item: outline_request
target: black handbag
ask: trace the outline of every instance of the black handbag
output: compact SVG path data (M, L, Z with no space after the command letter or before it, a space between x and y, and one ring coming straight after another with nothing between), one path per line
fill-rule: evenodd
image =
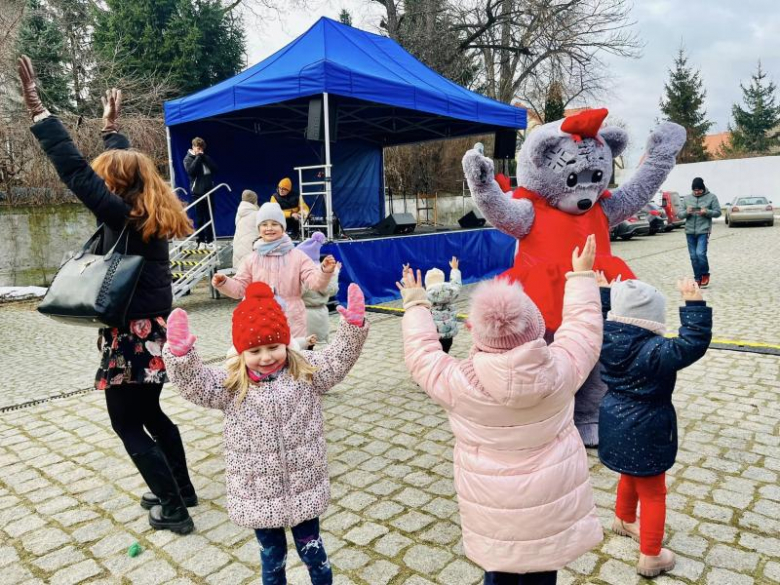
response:
M143 256L127 255L127 224L114 244L105 255L93 254L94 245L103 232L104 225L102 223L77 254L69 259L60 267L37 310L41 313L61 322L78 325L96 327L120 327L126 325L126 315L143 267L144 261ZM125 243L125 254L117 252L117 247L124 237Z

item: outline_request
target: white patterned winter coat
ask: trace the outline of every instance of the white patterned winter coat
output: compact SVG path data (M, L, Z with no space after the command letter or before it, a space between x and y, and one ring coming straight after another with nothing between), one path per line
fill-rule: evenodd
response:
M223 383L227 375L224 370L205 367L194 348L182 357L175 357L166 346L163 353L169 377L185 398L199 405L224 411L224 441L227 505L229 517L238 525L252 529L290 527L320 516L329 505L330 493L322 409L322 395L345 378L358 359L368 333L368 321L360 328L342 320L333 343L321 352L301 351L302 355L317 369L311 382L293 380L285 368L276 379L251 385L243 401L238 404L237 395L225 389Z
M428 299L431 303L431 313L440 338L453 338L457 335L459 328L456 311L453 304L459 296L462 284L461 279L461 274L459 269L452 269L450 273L450 281L437 284L427 287L427 295Z
M306 308L307 322L307 335L315 334L319 343L325 344L329 341L330 323L327 301L338 293L339 287L338 281L339 275L339 271L335 270L328 286L323 292L312 289L305 285L302 297L303 302Z

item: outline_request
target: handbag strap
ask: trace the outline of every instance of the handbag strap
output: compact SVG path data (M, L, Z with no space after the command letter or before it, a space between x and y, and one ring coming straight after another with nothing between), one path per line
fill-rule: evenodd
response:
M78 259L88 252L93 243L102 235L106 226L106 223L101 223L96 230L85 243L79 253L74 257ZM110 257L123 237L125 237L125 248L124 253L127 254L128 242L128 237L126 237L128 224L126 222L119 236L109 251L103 256L107 258Z
M110 257L123 237L125 237L125 246L124 253L127 254L128 243L129 235L126 236L127 232L128 224L130 222L126 222L119 236L109 251L105 255L106 257Z

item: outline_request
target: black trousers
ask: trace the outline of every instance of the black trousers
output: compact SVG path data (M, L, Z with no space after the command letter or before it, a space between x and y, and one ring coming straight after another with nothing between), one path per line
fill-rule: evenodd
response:
M547 571L545 572L517 574L498 572L485 572L484 585L556 585L557 579L557 571Z
M453 338L440 338L440 343L444 352L449 353L453 343Z
M160 402L160 396L163 384L123 384L118 386L111 386L105 389L106 403L112 427L115 432L123 442L126 450L131 455L143 453L155 446L155 442L150 436L162 435L173 427L173 423L161 409Z
M196 204L195 211L195 226L196 230L209 222L211 218L209 213L208 200L205 198ZM213 241L213 226L207 226L204 230L197 234L196 239L198 242L209 243ZM203 195L194 195L192 196L197 199Z

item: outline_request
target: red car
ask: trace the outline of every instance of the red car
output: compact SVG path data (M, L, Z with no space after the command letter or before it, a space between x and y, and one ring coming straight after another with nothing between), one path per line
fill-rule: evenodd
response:
M667 191L659 191L657 195L653 198L653 202L663 208L666 213L669 229L683 227L687 220L679 218L679 213L683 206L683 201L677 192Z

